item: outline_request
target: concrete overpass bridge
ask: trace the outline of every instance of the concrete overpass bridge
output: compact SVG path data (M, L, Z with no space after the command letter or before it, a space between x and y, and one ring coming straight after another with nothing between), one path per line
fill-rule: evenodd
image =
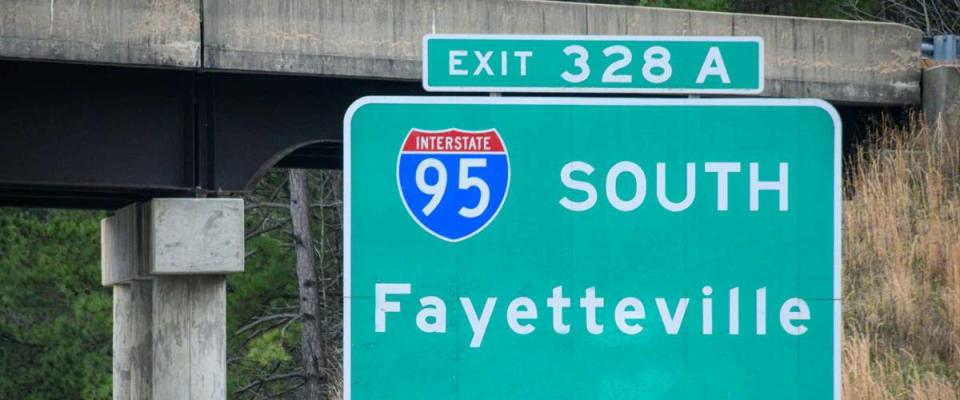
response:
M7 0L0 3L0 72L4 88L0 97L0 204L17 205L113 208L157 196L178 196L247 190L271 166L339 167L342 112L356 98L371 94L420 94L420 40L425 33L508 33L638 35L757 35L765 40L766 81L763 96L824 98L838 106L845 118L854 119L865 109L918 105L922 103L921 32L898 24L813 19L522 0L102 0Z

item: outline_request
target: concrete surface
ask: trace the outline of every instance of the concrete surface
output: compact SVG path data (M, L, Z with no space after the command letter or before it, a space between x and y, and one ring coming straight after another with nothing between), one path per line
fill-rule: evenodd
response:
M200 0L1 0L0 5L0 58L10 58L155 66L198 68L201 58Z
M132 329L131 323L133 320L131 311L133 304L130 285L118 284L113 286L113 331L112 354L112 394L114 400L131 400L131 367L132 337L129 333Z
M920 31L894 24L687 11L650 8L518 0L296 0L277 2L254 0L208 0L204 2L204 67L210 69L418 80L420 72L421 37L428 33L499 33L625 35L743 35L764 37L766 52L766 96L823 98L840 102L882 104L912 104L920 102Z
M168 276L157 277L154 281L153 296L153 400L226 400L226 275L205 275L192 277Z
M219 199L157 199L125 207L102 221L102 282L114 289L113 330L113 395L115 400L189 400L226 399L226 273L243 271L244 243L243 199ZM144 272L143 264L152 266Z
M245 231L243 218L244 212L243 200L226 198L208 199L155 199L144 204L145 228L145 237L144 242L147 270L150 275L177 274L222 274L242 272L245 253L244 248Z
M0 58L11 58L197 68L214 70L390 79L419 80L421 37L427 33L505 33L651 35L752 35L764 37L766 45L766 96L791 97L818 97L837 102L884 105L920 103L920 31L895 24L812 19L524 0L202 0L202 26L199 0L0 0Z
M926 69L923 73L923 109L926 120L944 132L956 135L960 133L960 65L939 65Z
M152 399L154 365L153 364L153 289L154 285L152 281L134 281L123 286L129 287L131 304L130 309L130 318L127 323L130 328L123 332L129 337L124 340L129 347L130 395L129 400L148 400ZM114 321L118 320L115 315Z
M153 281L134 281L113 286L113 351L112 358L113 368L113 400L148 400L152 398L153 364L152 351L153 353L152 297Z
M113 215L101 220L101 282L104 287L129 282L144 275L141 250L141 241L139 225L140 212L138 204L134 204L115 211Z

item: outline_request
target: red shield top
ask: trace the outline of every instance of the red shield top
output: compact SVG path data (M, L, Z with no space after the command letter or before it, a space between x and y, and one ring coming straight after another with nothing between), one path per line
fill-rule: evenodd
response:
M439 131L432 131L412 129L408 135L402 147L402 152L441 153L475 153L479 152L494 153L501 153L505 151L499 135L495 129L479 131L469 131L452 128Z

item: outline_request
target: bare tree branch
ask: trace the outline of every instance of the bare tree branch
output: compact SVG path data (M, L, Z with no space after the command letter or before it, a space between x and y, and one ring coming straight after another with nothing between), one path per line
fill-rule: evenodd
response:
M233 392L236 395L242 394L254 388L262 386L266 384L284 380L297 378L300 379L304 379L303 374L299 373L289 373L283 374L270 376L263 378L257 379L245 386L238 389ZM274 394L275 396L280 394Z
M299 319L300 316L297 314L278 314L255 318L253 322L251 322L238 329L235 334L241 334L264 323L278 320L280 319L285 321L291 319Z

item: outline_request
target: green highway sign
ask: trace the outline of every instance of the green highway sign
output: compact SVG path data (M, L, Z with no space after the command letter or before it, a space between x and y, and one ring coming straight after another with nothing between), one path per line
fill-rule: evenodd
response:
M821 100L737 99L656 99L481 97L367 97L352 104L344 120L344 393L346 399L779 399L783 400L840 399L840 120L833 108Z
M422 83L426 91L453 92L491 92L646 93L756 94L762 92L764 81L764 45L761 37L607 36L506 35L428 34L423 39Z

